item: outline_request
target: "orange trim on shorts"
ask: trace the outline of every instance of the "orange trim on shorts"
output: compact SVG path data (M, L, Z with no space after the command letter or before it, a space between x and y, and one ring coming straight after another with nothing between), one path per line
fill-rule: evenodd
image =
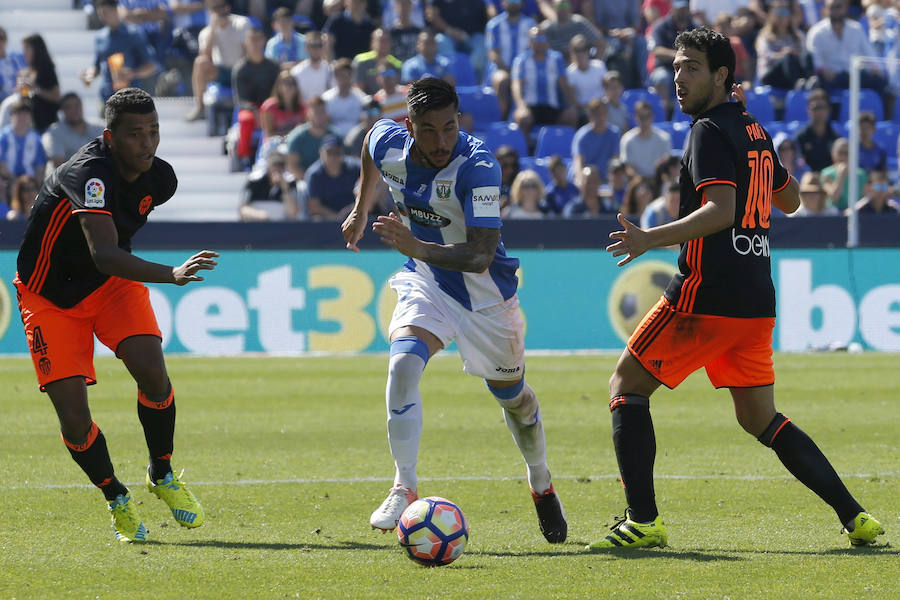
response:
M170 391L167 397L162 401L158 402L150 400L142 390L138 389L138 402L142 405L152 409L162 410L167 408L172 404L174 397L174 389L170 384Z
M61 434L62 439L66 446L72 450L78 452L84 452L94 443L99 433L99 429L96 423L92 420L91 427L88 433L87 438L82 444L76 444L69 441Z
M35 269L28 281L27 287L38 294L43 285L50 267L50 259L53 247L58 237L71 214L68 210L68 206L67 199L64 199L53 212L47 229L44 234L38 258L35 264Z
M72 214L81 213L97 213L109 215L111 216L113 214L109 211L104 210L88 209L78 209L71 211Z
M702 188L711 185L728 185L736 188L737 187L736 183L731 181L725 180L712 180L710 181L704 181L697 185L695 189L698 191Z
M769 442L770 446L772 444L779 433L790 421L790 418L786 417L784 417L785 419L783 423L779 426L772 436Z

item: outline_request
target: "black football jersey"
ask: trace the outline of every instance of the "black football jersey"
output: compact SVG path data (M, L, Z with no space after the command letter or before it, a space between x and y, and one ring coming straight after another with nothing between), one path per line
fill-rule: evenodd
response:
M678 311L743 318L775 316L775 295L770 266L769 229L773 194L787 186L790 176L778 160L769 133L738 103L727 102L717 105L701 115L694 121L681 163L679 218L686 217L706 203L704 188L710 185L728 185L737 188L733 226L718 232L682 244L678 263L679 269L664 294Z
M84 146L45 180L37 197L17 260L18 277L30 290L43 296L61 308L73 307L103 284L110 277L96 269L77 215L83 211L111 215L117 230L119 248L131 252L131 237L146 221L151 210L171 198L178 185L172 166L158 157L154 158L151 168L132 182L125 181L119 174L109 149L101 136Z

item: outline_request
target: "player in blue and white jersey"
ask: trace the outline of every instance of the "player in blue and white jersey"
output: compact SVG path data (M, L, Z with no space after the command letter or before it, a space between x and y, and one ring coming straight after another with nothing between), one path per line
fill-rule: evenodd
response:
M362 152L363 169L359 197L341 229L349 249L359 252L356 243L363 237L379 176L387 183L396 209L388 216L380 216L371 227L384 243L409 257L403 269L389 281L399 298L389 327L391 343L386 393L389 446L396 465L394 488L369 520L373 527L392 531L404 509L417 498L416 464L423 420L419 382L430 357L456 340L466 373L482 378L503 409L505 420L526 462L528 478L543 535L551 544L564 541L568 530L565 514L554 489L546 460L544 431L537 396L524 379L524 329L516 293L518 260L508 256L500 239L499 165L481 141L459 130L457 94L454 87L439 78L423 78L411 84L407 96L409 116L405 127L387 119L376 122L367 135Z

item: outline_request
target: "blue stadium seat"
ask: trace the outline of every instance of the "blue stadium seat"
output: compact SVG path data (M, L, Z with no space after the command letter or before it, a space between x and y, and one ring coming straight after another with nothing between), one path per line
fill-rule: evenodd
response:
M787 122L794 121L808 121L807 100L810 91L804 90L790 90L785 99L785 112L783 120Z
M533 157L529 157L520 157L519 165L522 171L531 169L537 173L545 186L549 185L552 180L552 176L546 164L546 160Z
M875 132L873 137L875 142L882 146L886 150L888 158L897 158L897 145L898 133L900 133L900 128L894 123L889 121L887 122L881 121L876 124Z
M634 106L638 101L643 100L647 102L652 107L654 115L654 122L662 122L667 120L662 102L658 95L654 92L647 89L627 89L623 91L622 99L623 103L627 105L630 113L633 117L634 110Z
M874 113L877 121L884 120L884 110L882 100L875 90L860 88L859 105L860 112L868 111ZM843 122L849 120L850 98L850 90L844 90L841 94L841 106L839 120Z
M537 136L537 142L535 152L535 157L547 157L557 154L564 158L570 158L572 141L576 130L568 126L544 126L539 129Z
M476 74L469 55L465 53L457 52L453 58L451 68L457 86L474 86L478 85Z
M516 123L502 121L493 123L487 126L484 140L487 146L494 152L501 146L506 145L512 146L518 153L520 157L529 156L527 141L524 134Z
M499 103L496 95L484 88L472 86L473 87L458 87L457 91L460 103L460 111L472 114L475 124L475 128L481 130L488 126L490 123L502 120Z
M775 111L770 98L767 94L762 94L751 91L746 94L747 98L747 111L755 117L757 121L764 125L769 122L775 120Z
M684 122L689 123L692 121L692 117L683 113L677 100L674 104L672 117L671 122Z
M671 128L669 131L672 141L672 147L673 151L677 150L679 151L683 150L690 130L690 123L682 121L672 121Z

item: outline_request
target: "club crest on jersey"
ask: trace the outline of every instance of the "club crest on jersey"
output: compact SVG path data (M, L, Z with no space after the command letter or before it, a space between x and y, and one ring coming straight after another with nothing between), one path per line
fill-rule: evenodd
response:
M151 195L145 195L141 200L138 207L138 211L140 215L145 215L151 210L152 206L152 199Z
M91 178L86 182L84 195L85 201L85 207L90 208L101 208L105 206L105 186L102 180L98 178Z
M439 199L445 200L450 198L453 181L441 180L435 180L436 188L436 194Z
M450 224L451 220L426 208L420 208L408 206L409 218L413 222L426 227L441 228Z

